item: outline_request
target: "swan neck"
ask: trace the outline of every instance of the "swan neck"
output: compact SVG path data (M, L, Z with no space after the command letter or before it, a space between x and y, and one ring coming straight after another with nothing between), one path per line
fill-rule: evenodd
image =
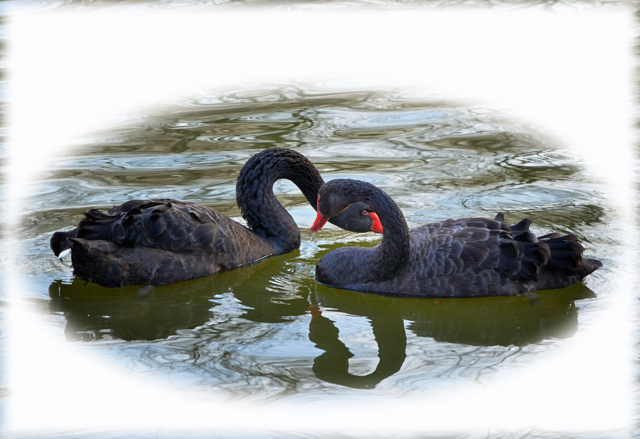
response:
M368 273L367 277L378 281L392 278L407 263L410 253L410 236L408 227L402 212L390 196L375 186L354 181L348 183L343 194L348 204L359 202L365 202L371 210L377 214L384 230L382 242L371 250L366 252L366 258L365 265Z
M273 148L253 156L245 165L240 172L236 186L236 199L242 215L250 229L259 236L269 241L274 246L276 253L284 253L294 250L299 247L301 239L299 229L291 216L277 199L273 191L273 187L276 181L283 178L292 181L302 192L311 205L315 207L318 191L323 183L319 173L310 161L300 154L284 148Z
M410 236L408 227L406 221L402 212L393 200L387 195L381 192L375 203L368 203L372 210L377 213L384 230L382 243L373 249L376 253L374 263L378 278L391 278L406 264L409 258L410 250Z

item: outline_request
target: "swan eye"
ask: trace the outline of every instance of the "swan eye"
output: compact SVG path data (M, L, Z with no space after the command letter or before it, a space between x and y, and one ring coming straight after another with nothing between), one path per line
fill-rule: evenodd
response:
M362 213L362 215L369 215L368 211L364 210Z

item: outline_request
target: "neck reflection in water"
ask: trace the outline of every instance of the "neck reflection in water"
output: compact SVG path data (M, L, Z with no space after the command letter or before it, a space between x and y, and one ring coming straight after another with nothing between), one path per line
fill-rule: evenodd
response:
M356 388L373 388L383 380L399 371L406 357L407 337L405 327L419 337L430 337L437 341L476 346L521 346L551 338L568 338L576 332L578 319L575 300L595 297L594 293L581 283L567 289L537 292L539 298L534 300L524 297L496 297L427 299L390 297L326 287L319 284L316 288L316 299L323 307L356 316L366 317L370 322L378 349L378 364L373 372L366 375L355 375L349 372L348 360L354 356L343 342L339 340L339 331L331 320L323 315L318 307L313 308L309 334L310 340L326 352L315 359L313 370L318 378L333 383Z
M596 296L581 283L567 289L539 292L535 301L522 297L499 297L448 299L424 299L391 297L324 287L301 275L286 279L289 260L296 258L295 254L275 257L244 268L209 277L155 288L148 292L138 291L135 286L115 291L77 280L70 284L54 281L50 287L50 310L64 315L67 321L65 333L69 341L95 341L110 339L155 341L162 344L167 339L199 360L191 367L223 367L216 355L229 355L216 346L223 345L237 353L247 349L257 356L296 356L302 360L302 370L312 370L316 378L326 382L359 389L371 389L401 369L407 356L407 345L412 337L427 337L439 342L476 346L522 346L550 338L568 338L577 330L577 311L574 301ZM365 319L370 323L379 361L374 370L367 374L351 373L349 359L358 360L348 346L356 342L340 334L335 319L336 312L343 319ZM295 350L273 353L258 331L271 334L279 331L292 341L301 338L295 323L307 314L311 315L308 332L309 341L324 353L308 356ZM237 302L232 311L219 306L223 294ZM308 386L309 374L301 371L294 378L302 388ZM240 373L250 377L257 376L248 364ZM241 341L242 346L229 347L233 340ZM215 369L206 373L217 374Z

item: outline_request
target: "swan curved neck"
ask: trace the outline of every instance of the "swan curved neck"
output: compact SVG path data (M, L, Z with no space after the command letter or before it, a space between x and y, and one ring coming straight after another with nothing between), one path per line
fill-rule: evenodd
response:
M298 249L301 240L299 229L291 216L275 197L273 190L273 186L277 180L285 178L292 181L303 193L311 205L315 207L318 191L324 182L319 173L312 163L299 153L283 148L273 148L255 155L247 162L240 172L236 186L236 199L242 215L249 227L254 233L270 242L274 247L275 253L284 253Z
M384 230L383 237L381 244L374 248L375 255L371 266L374 267L377 279L388 279L394 276L407 263L410 253L410 239L409 230L406 221L402 212L397 205L386 193L379 191L374 199L365 201L369 206L378 216Z
M360 201L366 203L371 210L377 214L384 230L382 242L377 246L365 252L366 261L363 261L370 278L378 281L392 278L400 269L406 265L410 255L410 236L407 224L402 212L390 196L383 191L371 184L354 180L342 180L340 195L344 202L351 204Z

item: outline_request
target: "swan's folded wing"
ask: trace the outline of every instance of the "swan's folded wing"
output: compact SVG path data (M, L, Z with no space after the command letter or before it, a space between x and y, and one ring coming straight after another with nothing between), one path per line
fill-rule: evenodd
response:
M534 279L538 277L543 267L549 263L551 256L548 246L543 242L539 242L533 233L528 230L531 220L526 219L511 227L502 221L482 218L465 218L434 223L412 230L412 240L415 245L422 248L421 252L435 269L428 269L425 274L429 277L438 276L454 276L461 273L479 273L485 270L495 270L510 279Z
M237 254L240 247L253 246L263 247L264 243L252 241L261 241L245 227L228 218L214 209L196 204L169 199L153 199L151 200L132 200L120 206L115 207L106 214L94 209L84 214L86 218L80 222L78 237L91 240L108 240L125 247L144 247L161 249L178 253L198 251Z

